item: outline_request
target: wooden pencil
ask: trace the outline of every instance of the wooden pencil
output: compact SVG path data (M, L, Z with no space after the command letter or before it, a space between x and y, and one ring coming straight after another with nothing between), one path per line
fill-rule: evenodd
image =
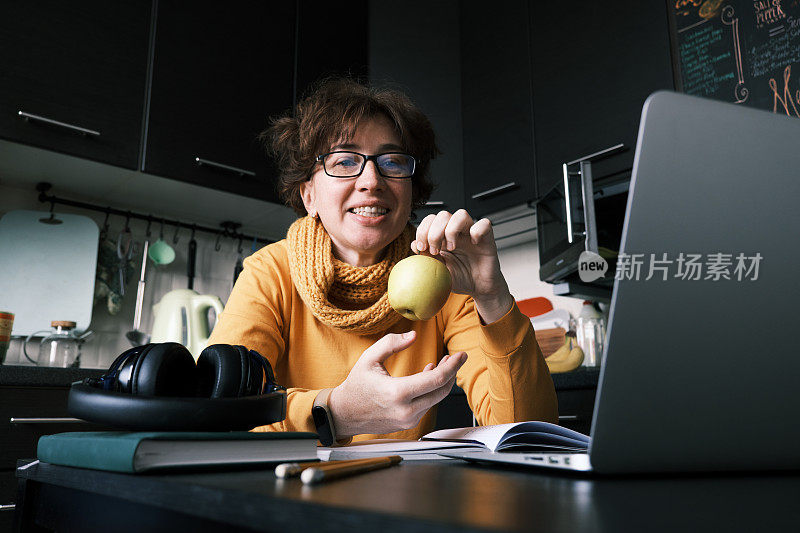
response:
M356 474L389 467L400 463L403 459L399 456L390 456L370 458L347 463L327 464L320 464L304 469L301 474L301 479L304 484L312 484Z
M282 463L276 466L275 471L276 478L288 478L300 475L303 470L308 468L321 466L325 465L358 463L367 461L372 458L361 458L357 459L353 459L328 461L316 461L297 463L298 462Z

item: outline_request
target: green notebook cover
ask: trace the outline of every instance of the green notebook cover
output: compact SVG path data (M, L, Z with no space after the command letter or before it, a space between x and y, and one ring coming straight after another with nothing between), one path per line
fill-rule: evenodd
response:
M43 436L38 440L37 455L40 461L60 465L119 472L133 473L155 468L304 460L316 459L316 441L318 437L315 433L297 432L132 432L109 431L105 432L69 432ZM144 442L151 449L154 442L166 451L159 458L160 463L154 468L141 459L157 454L142 454L140 448Z

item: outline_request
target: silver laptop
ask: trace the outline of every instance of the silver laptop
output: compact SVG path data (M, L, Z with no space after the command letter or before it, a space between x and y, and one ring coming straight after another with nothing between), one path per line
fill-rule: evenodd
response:
M658 92L647 98L642 113L608 329L588 449L586 454L468 452L448 454L459 458L609 473L799 469L800 465L800 351L797 332L800 317L800 119L670 92Z

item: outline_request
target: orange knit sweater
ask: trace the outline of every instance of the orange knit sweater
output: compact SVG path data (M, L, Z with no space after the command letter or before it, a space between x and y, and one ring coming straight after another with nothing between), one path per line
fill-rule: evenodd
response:
M291 279L286 244L284 240L265 247L244 261L244 268L212 333L209 343L241 344L257 351L269 359L279 383L287 388L287 415L284 421L255 429L262 431L316 431L310 414L314 399L321 389L338 386L344 380L362 352L385 334L417 330L417 339L409 348L390 357L384 365L391 376L405 376L420 372L427 363L437 363L445 354L466 351L468 360L458 372L457 383L466 393L469 404L481 425L530 420L558 421L554 387L529 320L516 306L504 316L492 324L482 326L471 297L452 293L441 311L429 321L413 322L404 318L384 332L368 335L361 335L332 328L317 320L303 302ZM355 436L354 440L377 438L417 439L434 428L435 412L435 407L427 412L415 428L386 435L365 434Z

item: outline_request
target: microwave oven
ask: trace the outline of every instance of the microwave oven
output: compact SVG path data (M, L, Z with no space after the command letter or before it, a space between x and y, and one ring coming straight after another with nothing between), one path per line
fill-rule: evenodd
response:
M578 276L579 258L582 252L590 251L598 254L608 262L609 267L605 276L592 284L611 289L622 235L631 172L624 172L595 180L592 175L592 163L624 150L624 144L563 164L563 180L542 196L536 203L537 233L540 265L540 279L547 283L572 282L580 283Z

